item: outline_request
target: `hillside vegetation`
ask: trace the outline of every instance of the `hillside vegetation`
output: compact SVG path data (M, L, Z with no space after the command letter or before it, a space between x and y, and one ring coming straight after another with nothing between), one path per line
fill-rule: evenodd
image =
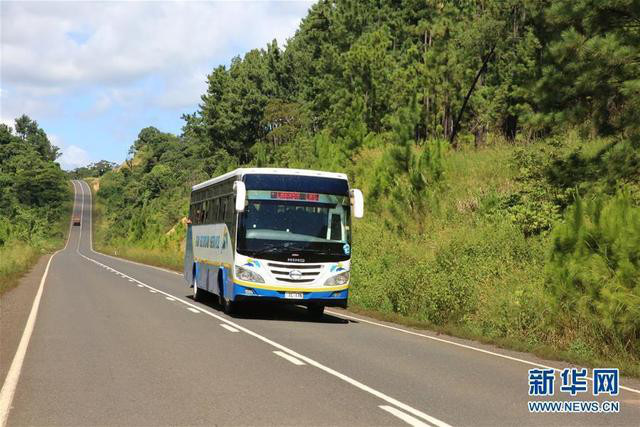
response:
M15 120L14 128L0 123L0 295L16 284L17 278L29 268L42 253L49 252L61 245L68 226L68 215L71 208L71 191L66 175L55 161L59 154L58 148L52 145L44 132L37 123L25 115Z
M321 1L312 7L294 37L281 49L276 42L233 59L230 67L216 67L207 78L208 88L197 111L184 116L183 132L177 136L151 128L142 129L131 147L132 157L121 167L102 176L97 194L99 222L96 239L100 249L179 269L190 185L242 165L310 168L346 172L367 197L367 218L355 223L352 307L405 321L590 364L614 365L640 376L640 37L640 4L633 1L437 1Z

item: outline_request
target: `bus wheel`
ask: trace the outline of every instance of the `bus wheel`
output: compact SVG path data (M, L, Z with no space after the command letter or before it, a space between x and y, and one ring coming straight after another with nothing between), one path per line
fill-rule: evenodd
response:
M318 319L322 317L324 312L324 305L318 304L315 304L307 306L308 314L313 318Z
M234 313L236 309L236 303L230 300L223 297L222 296L223 300L223 304L222 302L224 312L230 315Z
M204 291L198 288L197 281L196 277L194 275L193 288L193 300L198 302L202 301Z

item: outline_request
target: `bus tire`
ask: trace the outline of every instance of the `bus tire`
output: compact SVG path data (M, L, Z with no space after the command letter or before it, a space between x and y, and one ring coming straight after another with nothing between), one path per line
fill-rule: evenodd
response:
M223 275L222 271L219 271L218 276L218 305L224 309L225 304L224 291L223 279Z
M307 310L309 315L314 319L318 319L322 318L324 312L325 306L321 304L313 304L307 306Z
M229 315L233 314L236 310L236 308L237 304L229 299L227 299L223 297L223 302L222 304L224 312Z

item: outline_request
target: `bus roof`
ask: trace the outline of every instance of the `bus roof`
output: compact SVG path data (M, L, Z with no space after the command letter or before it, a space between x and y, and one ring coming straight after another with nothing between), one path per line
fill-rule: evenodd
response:
M265 174L288 175L311 176L331 178L342 179L346 180L348 179L346 174L302 169L278 168L239 168L232 171L193 186L192 191L207 187L235 176L240 178L247 174Z

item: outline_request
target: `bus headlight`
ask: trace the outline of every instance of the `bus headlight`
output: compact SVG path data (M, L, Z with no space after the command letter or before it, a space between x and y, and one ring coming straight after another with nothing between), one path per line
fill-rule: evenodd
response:
M240 266L235 266L235 277L243 281L253 282L260 283L264 283L264 279L258 274L250 270Z
M351 272L347 271L331 277L325 282L325 286L341 286L346 284L349 282L350 274L350 273Z

